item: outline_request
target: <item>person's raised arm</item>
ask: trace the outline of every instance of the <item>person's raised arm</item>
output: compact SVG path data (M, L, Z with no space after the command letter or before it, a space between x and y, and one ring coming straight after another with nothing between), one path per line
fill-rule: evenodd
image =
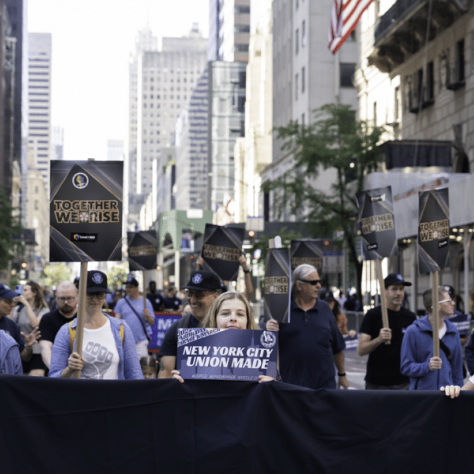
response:
M392 336L391 333L391 329L387 328L381 328L380 332L378 337L374 339L368 334L361 332L359 336L359 340L357 350L358 354L361 356L367 355L374 351L377 347L386 342L387 340L390 341Z
M249 268L247 264L247 260L245 256L241 255L239 258L239 263L244 273L245 289L245 295L248 300L249 300L254 291L252 280Z
M175 370L176 366L176 356L162 356L160 363L160 365L158 374L158 378L172 378L173 376L172 371Z

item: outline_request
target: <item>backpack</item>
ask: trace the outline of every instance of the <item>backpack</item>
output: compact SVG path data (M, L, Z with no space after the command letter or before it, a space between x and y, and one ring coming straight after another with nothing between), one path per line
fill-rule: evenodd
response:
M72 354L74 342L76 337L76 327L73 328L72 325L73 321L72 320L69 324L69 339L70 345L69 349ZM120 326L120 336L123 346L124 340L124 327L123 322Z

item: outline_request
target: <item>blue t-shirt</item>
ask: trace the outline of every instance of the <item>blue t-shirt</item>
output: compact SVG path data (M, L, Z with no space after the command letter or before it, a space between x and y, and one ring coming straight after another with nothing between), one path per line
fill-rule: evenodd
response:
M177 311L178 310L180 305L182 304L181 299L180 299L176 297L169 298L171 297L166 297L164 300L165 308L175 310L173 311Z
M327 302L317 300L313 308L304 311L292 300L291 305L291 323L281 323L279 331L280 371L283 382L314 389L325 388L336 388L335 374L333 356L345 348L344 340L337 326L335 318Z
M4 330L8 334L19 344L20 353L22 352L25 346L25 342L23 337L21 333L20 327L12 320L9 317L5 316L0 319L0 330Z
M138 299L130 299L127 295L125 298L121 298L117 303L113 312L121 314L123 320L125 320L132 331L136 344L147 339L147 337L143 329L143 325L145 325L147 333L151 336L151 326L146 321L143 316L144 305L142 296ZM154 314L151 302L147 298L146 303L150 315ZM142 322L139 319L128 303L129 302L138 314Z

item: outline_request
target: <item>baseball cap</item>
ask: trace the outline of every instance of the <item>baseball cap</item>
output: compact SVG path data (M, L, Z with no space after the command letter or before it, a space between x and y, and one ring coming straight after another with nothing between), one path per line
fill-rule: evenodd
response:
M188 283L184 288L185 289L201 291L222 289L221 284L219 277L215 273L206 271L194 271L191 275L190 279Z
M397 273L390 273L384 280L385 288L387 288L392 285L412 286L412 284L413 283L404 281L404 280L403 276Z
M329 290L324 288L322 292L320 291L318 294L318 298L326 302L335 301L334 295L333 295L332 291Z
M454 288L450 285L445 285L444 288L446 292L448 292L449 295L452 300L455 296L455 292Z
M1 284L0 285L0 298L8 299L12 299L15 297L19 296L19 293L17 293L9 288L7 285Z
M111 293L107 286L107 276L102 272L97 270L88 271L87 278L87 286L86 291L89 293L103 293L101 292Z
M131 275L128 275L126 282L126 284L130 284L134 286L138 287L139 285L138 281L130 274Z

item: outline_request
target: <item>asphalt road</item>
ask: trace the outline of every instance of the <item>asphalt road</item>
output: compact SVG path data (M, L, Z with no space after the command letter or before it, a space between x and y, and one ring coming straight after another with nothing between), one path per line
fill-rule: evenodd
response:
M366 370L366 365L368 356L359 356L356 351L346 351L345 354L345 369L350 388L351 389L365 389L365 381L364 381Z

